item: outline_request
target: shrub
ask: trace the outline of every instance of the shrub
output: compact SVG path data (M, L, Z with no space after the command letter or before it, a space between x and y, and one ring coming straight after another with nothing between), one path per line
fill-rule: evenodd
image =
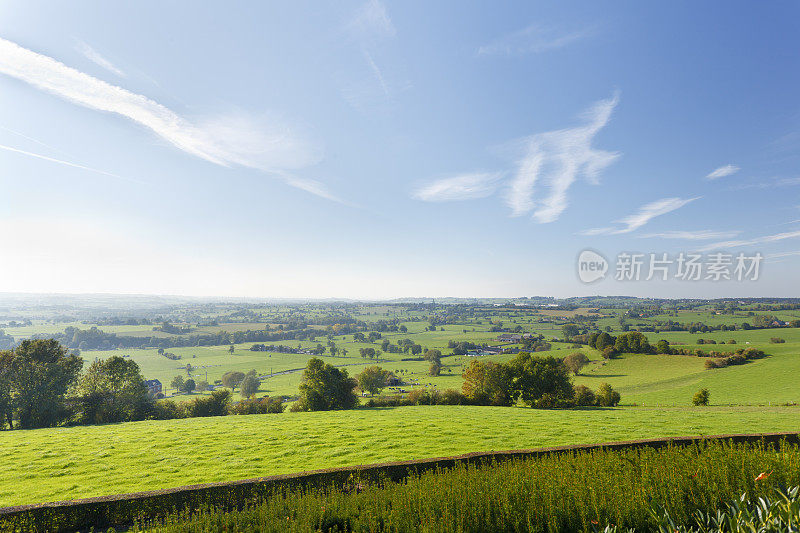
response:
M563 361L566 366L574 375L578 375L583 367L589 364L590 360L584 353L580 352L575 352L565 357Z
M783 338L775 337L771 337L769 342L778 344L779 343L785 343L785 341Z
M708 406L710 394L708 388L703 388L695 393L692 401L694 406Z
M406 398L410 405L433 405L431 394L427 389L423 388L418 389L414 389L410 392L408 394Z
M209 396L198 397L191 401L182 403L185 410L185 417L198 417L223 416L228 414L228 407L231 396L231 392L227 390L220 390L212 392Z
M442 405L468 405L468 400L460 391L453 389L447 389L442 392L439 398L439 403Z
M608 383L602 383L598 389L596 396L597 405L604 407L613 407L618 405L621 399L620 394L614 390Z
M180 418L184 418L185 414L178 403L172 400L163 400L161 401L155 402L153 410L153 418L159 420L167 420Z
M594 392L586 386L580 385L575 387L575 393L574 398L576 406L592 406L596 404L596 398Z
M268 414L269 413L284 413L285 407L280 397L265 397L263 398L252 398L238 402L229 406L229 413L233 415Z
M619 353L614 346L607 346L602 350L602 355L604 359L611 359L615 358L618 354Z

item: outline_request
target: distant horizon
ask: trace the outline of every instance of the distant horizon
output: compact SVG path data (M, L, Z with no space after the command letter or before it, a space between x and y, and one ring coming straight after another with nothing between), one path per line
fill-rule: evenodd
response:
M276 301L287 302L294 301L317 302L370 303L393 302L407 300L522 300L526 299L565 300L599 298L610 298L677 301L695 300L700 301L723 300L799 300L800 296L736 296L714 297L666 297L644 296L617 294L591 294L564 296L530 295L510 296L406 296L386 298L318 297L289 297L255 296L197 295L164 294L152 293L122 293L104 292L90 293L54 292L18 292L0 291L0 301L5 297L70 297L74 298L89 297L118 298L150 298L198 300L210 301L223 300L229 300L263 302Z

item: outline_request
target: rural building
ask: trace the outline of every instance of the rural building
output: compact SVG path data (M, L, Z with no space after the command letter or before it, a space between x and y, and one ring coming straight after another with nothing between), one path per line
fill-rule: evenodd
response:
M162 385L160 381L156 379L151 380L146 380L145 385L150 393L154 395L160 394L162 391Z

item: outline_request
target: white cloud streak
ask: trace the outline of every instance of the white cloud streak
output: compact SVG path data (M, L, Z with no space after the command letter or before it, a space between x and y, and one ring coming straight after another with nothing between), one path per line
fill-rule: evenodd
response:
M526 154L519 163L517 171L506 192L506 202L512 211L512 216L520 216L533 211L533 218L541 224L556 221L567 206L567 191L580 176L592 183L597 183L600 172L620 157L618 153L594 149L590 146L596 134L607 124L618 101L617 94L613 98L597 102L585 115L588 124L578 127L547 132L535 135L526 140ZM550 193L540 200L534 198L540 183Z
M582 231L581 235L597 235L606 234L610 235L630 233L643 226L656 217L666 214L682 207L689 203L698 199L699 197L686 199L678 198L665 198L643 205L634 213L622 219L615 221L623 225L622 227L614 227L594 228Z
M686 240L702 240L727 239L735 237L742 232L738 231L730 231L726 232L711 230L697 230L695 231L670 231L647 234L640 237L645 238L660 238Z
M392 37L396 36L396 30L383 4L378 0L369 0L357 10L355 15L348 25L348 29L358 37L363 40L380 39Z
M319 160L318 152L284 128L270 130L249 116L238 114L219 116L195 122L190 121L162 105L146 97L100 80L63 64L52 58L21 47L14 43L0 38L0 72L79 105L96 110L118 114L148 129L166 141L185 152L215 164L228 167L236 165L257 169L285 177L286 170L303 168ZM331 193L323 192L321 183L318 187L300 187L326 198L332 197ZM289 185L296 186L303 180L286 181Z
M800 238L800 231L793 231L791 232L787 232L759 237L748 240L733 240L717 242L709 245L701 249L700 251L706 251L723 249L772 243L790 239Z
M419 200L430 202L458 201L481 198L491 195L495 190L500 174L494 173L471 173L452 177L440 179L420 187L412 193L412 197Z
M562 48L589 36L595 31L590 29L583 29L575 31L565 31L550 27L545 27L537 24L533 24L523 29L507 34L486 45L480 46L477 51L478 55L514 55L535 54Z
M706 178L710 180L714 180L726 177L736 173L740 170L740 167L732 164L727 164L716 169L709 173Z
M0 145L0 149L47 161L58 164L84 170L103 175L137 183L144 183L139 180L128 178L112 173L94 168L63 160L58 159L35 153L27 151L4 145Z
M800 256L800 251L793 251L789 252L784 252L780 253L770 254L766 257L771 258L780 258L787 257Z
M119 77L126 78L127 74L116 66L86 43L82 41L78 41L76 45L77 50L92 62L104 69Z

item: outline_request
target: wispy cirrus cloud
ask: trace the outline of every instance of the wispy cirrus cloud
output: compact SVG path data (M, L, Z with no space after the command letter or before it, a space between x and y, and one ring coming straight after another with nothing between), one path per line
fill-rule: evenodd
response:
M87 166L61 159L55 158L5 145L0 145L0 149L38 159L54 163L95 173L128 181L139 183L144 183L139 180L135 180L121 176L117 174Z
M295 187L303 180L292 182L284 178L287 171L302 168L319 161L319 151L284 127L277 127L241 113L223 115L192 121L148 98L90 76L49 57L24 48L10 41L0 38L0 73L16 78L42 90L88 108L117 114L145 127L172 145L187 153L221 166L242 166L269 172ZM303 189L327 198L334 196L330 193L320 194L308 187Z
M531 212L534 219L541 223L555 222L567 206L567 191L580 176L593 183L597 183L600 172L615 161L621 154L592 148L594 137L608 122L619 100L616 95L609 99L598 102L585 113L586 125L537 134L525 140L526 151L505 194L506 203L512 209L512 216L520 216ZM546 194L539 200L535 196L539 189L546 189Z
M788 252L785 252L770 254L766 257L773 259L771 258L782 258L787 257L800 256L800 251L792 251Z
M725 239L729 239L735 237L741 233L740 231L726 231L704 230L698 230L694 231L669 231L657 233L652 233L640 236L643 238L659 238L683 240L702 240Z
M726 177L736 173L740 170L740 167L732 164L728 164L717 168L708 174L707 174L705 179L714 180Z
M380 89L382 102L391 97L390 86L382 69L375 58L375 52L379 44L396 36L396 30L384 5L380 0L368 0L359 7L344 28L359 46L369 71L368 76L374 80L374 84L365 84L362 80L356 83L350 82L343 83L342 92L345 99L357 108L364 108L364 104L374 100L375 85Z
M396 30L389 16L383 3L378 0L369 0L357 10L347 26L350 31L359 38L363 40L378 39L382 39L396 36Z
M535 54L562 48L590 36L595 32L595 28L586 28L574 30L566 30L538 24L534 24L500 37L485 45L481 46L477 49L478 55L514 55Z
M412 197L419 200L430 202L441 202L466 200L486 197L494 193L497 182L500 177L500 173L471 173L440 179L426 184L418 188L413 192Z
M91 61L102 68L122 78L128 77L126 73L117 67L88 44L82 41L78 40L76 44L76 47L78 51Z
M617 221L621 226L616 226L588 229L579 233L583 235L623 234L633 232L646 224L653 219L676 210L700 198L699 197L683 199L675 197L673 198L666 198L651 202L642 206L634 213Z
M730 190L766 189L776 188L791 187L800 185L800 177L795 177L793 178L775 178L755 183L742 184L731 188Z
M793 231L763 236L747 240L733 240L717 242L700 249L700 251L706 251L723 249L772 243L790 239L800 238L800 231Z

